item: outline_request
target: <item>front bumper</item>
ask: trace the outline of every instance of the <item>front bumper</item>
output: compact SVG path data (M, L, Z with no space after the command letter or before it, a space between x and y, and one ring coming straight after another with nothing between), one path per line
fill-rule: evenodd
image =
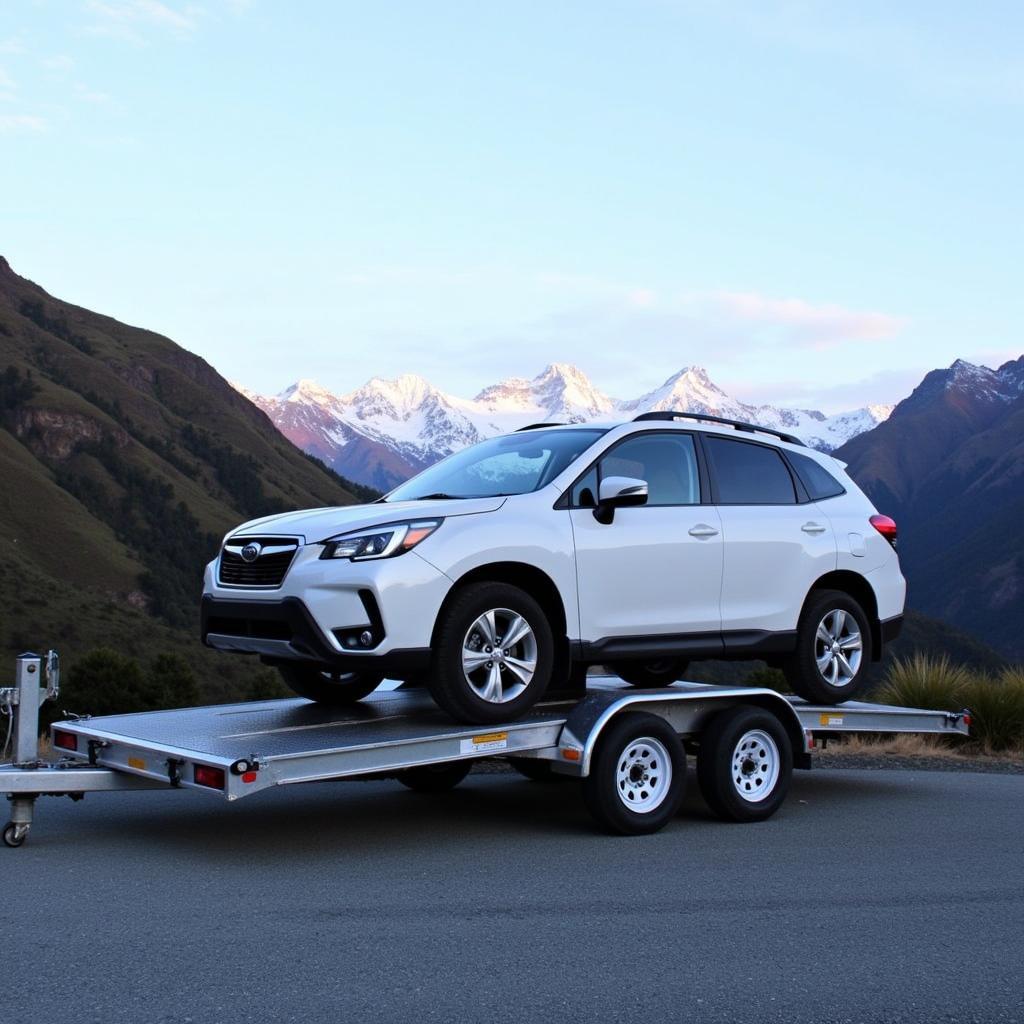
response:
M267 661L301 661L318 663L343 672L378 672L388 675L404 675L426 671L430 662L430 648L406 649L392 648L386 651L338 651L320 629L306 605L297 597L269 600L227 600L204 595L201 608L201 637L205 645L227 652L257 654ZM364 624L369 632L377 627L373 621Z

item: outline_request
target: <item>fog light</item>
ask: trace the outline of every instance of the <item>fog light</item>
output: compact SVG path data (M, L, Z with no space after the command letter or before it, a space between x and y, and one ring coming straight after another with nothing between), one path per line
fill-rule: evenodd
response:
M373 634L368 630L362 632L359 637L360 644L364 647L368 647L372 646L373 640Z

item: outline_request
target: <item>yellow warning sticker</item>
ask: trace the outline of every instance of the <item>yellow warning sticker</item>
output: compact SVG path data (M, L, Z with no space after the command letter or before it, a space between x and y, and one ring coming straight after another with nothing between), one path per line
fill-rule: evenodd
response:
M833 715L825 713L820 715L820 726L841 726L844 720L841 715Z
M482 753L506 749L508 744L508 732L496 732L476 736L461 740L460 749L461 753Z
M144 759L132 756L127 759L128 767L138 770L146 770L146 763Z

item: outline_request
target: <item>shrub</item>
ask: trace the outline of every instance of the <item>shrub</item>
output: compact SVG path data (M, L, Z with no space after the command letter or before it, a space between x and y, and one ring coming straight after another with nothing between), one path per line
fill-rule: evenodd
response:
M59 705L77 714L104 715L155 710L189 705L199 701L199 692L195 677L187 662L178 655L160 654L145 671L137 660L108 648L98 648L81 657L72 664L64 679Z
M885 683L875 696L882 703L901 706L954 711L966 708L971 711L971 738L987 751L1016 751L1024 754L1024 669L1004 669L996 678L983 673L972 673L963 667L952 664L946 656L938 659L916 654L912 659L895 661L888 671Z

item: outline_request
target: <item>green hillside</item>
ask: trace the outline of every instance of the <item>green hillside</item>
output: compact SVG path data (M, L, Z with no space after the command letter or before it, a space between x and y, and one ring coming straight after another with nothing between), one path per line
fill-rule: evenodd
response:
M180 653L196 668L204 695L212 698L245 693L256 666L252 660L220 657L198 645L198 602L202 567L215 552L222 533L245 519L287 509L351 503L373 497L373 492L345 481L292 446L254 405L234 391L205 361L163 337L62 302L16 274L0 256L0 656L9 660L22 649L56 646L71 659L94 646L111 646L147 661L161 653Z

